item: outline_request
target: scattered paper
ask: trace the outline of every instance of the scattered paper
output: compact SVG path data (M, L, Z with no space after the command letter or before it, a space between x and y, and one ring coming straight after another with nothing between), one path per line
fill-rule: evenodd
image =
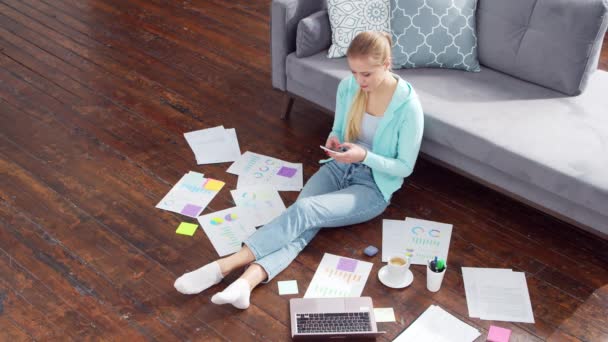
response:
M184 134L185 139L194 153L198 164L207 164L229 162L237 160L241 154L235 129L226 129L222 126L218 126L212 128L199 130L190 132Z
M250 212L255 226L261 226L267 224L286 210L286 208L278 192L273 186L267 185L257 185L253 186L245 187L230 191L236 206L240 207Z
M190 223L185 222L181 222L176 231L177 234L192 236L193 236L195 232L198 227L198 225Z
M383 220L382 252L382 261L387 263L390 256L396 254L405 254L410 256L412 264L426 265L428 261L436 256L441 259L447 260L452 230L452 225L407 217L405 221L395 220Z
M360 297L372 267L372 263L348 258L325 253L312 279L303 298L345 297Z
M509 269L495 269L462 267L463 278L465 289L465 293L470 316L486 320L534 323L534 318L526 280L524 272L514 272Z
M463 322L438 306L431 305L407 328L393 341L399 342L420 341L447 342L469 342L473 341L481 335L479 331L473 327Z
M394 312L393 308L374 308L374 314L376 322L394 322L396 321Z
M155 207L157 208L182 214L189 217L196 218L202 212L224 185L225 183L219 180L204 178L203 174L191 171L182 177L178 182Z
M291 280L287 281L279 281L278 284L279 291L279 295L283 295L298 294L298 288L297 281L295 280Z
M251 219L247 216L246 212L237 207L227 209L198 217L198 221L220 257L237 252L242 246L242 242L256 231Z
M279 191L298 191L302 189L303 185L303 168L301 163L290 163L282 160L259 154L247 151L227 169L227 172L238 175L237 189L253 185L272 185Z

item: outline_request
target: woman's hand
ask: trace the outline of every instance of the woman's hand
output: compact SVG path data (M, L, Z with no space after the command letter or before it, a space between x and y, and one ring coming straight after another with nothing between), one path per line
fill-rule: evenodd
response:
M334 135L331 135L327 140L325 146L326 147L329 149L336 151L338 151L340 147L340 142L338 138Z
M343 143L338 146L338 148L347 150L344 152L328 152L328 155L338 162L347 163L354 163L363 161L367 155L367 151L365 149L358 145L350 143Z

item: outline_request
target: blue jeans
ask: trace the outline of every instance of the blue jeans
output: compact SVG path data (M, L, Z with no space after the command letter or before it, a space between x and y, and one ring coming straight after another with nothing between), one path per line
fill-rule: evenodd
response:
M256 261L266 272L268 276L266 283L287 267L322 228L340 227L365 222L381 214L388 205L373 178L370 168L360 163L347 164L331 161L320 168L307 182L296 201L282 214L269 223L259 229L244 242L254 254Z

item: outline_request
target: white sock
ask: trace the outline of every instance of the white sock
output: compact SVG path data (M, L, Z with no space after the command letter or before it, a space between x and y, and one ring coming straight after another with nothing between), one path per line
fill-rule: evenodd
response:
M239 309L247 309L250 304L250 288L249 284L245 279L239 278L234 282L227 287L224 291L216 293L211 299L213 303L218 305L230 303L235 307Z
M175 281L174 286L179 293L188 294L197 294L218 283L223 279L219 264L216 262L212 262L194 271L182 275Z

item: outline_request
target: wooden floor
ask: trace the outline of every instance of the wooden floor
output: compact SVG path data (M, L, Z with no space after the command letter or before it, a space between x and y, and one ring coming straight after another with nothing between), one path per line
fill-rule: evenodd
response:
M394 307L398 322L379 324L388 334L381 340L390 340L433 303L482 330L481 342L492 322L468 317L460 266L505 267L526 272L536 324L495 323L513 330L513 340L608 341L608 243L422 159L383 217L355 227L322 231L287 270L252 293L252 306L246 311L212 305L210 295L223 288L239 274L200 295L187 297L174 291L174 278L218 257L202 230L192 238L174 234L175 228L185 218L153 207L182 175L192 169L229 183L205 213L233 206L228 189L235 189L236 177L225 172L228 164L198 167L182 135L186 131L221 125L237 129L241 148L304 164L306 179L312 175L322 154L318 147L330 129L332 118L307 103L297 101L289 121L279 120L284 98L270 86L269 1L180 0L0 0L0 341L41 340L177 341L182 340L284 341L289 339L288 298L277 294L277 280L297 279L302 296L324 252L359 258L365 245L381 245L381 218L400 219L409 216L455 224L450 251L450 266L441 291L433 295L425 289L424 268L414 266L415 282L405 290L386 290L375 277L381 264L379 256L373 257L374 267L363 294L372 296L377 307ZM601 68L608 69L608 44L604 46ZM285 203L292 203L297 193L282 192Z

